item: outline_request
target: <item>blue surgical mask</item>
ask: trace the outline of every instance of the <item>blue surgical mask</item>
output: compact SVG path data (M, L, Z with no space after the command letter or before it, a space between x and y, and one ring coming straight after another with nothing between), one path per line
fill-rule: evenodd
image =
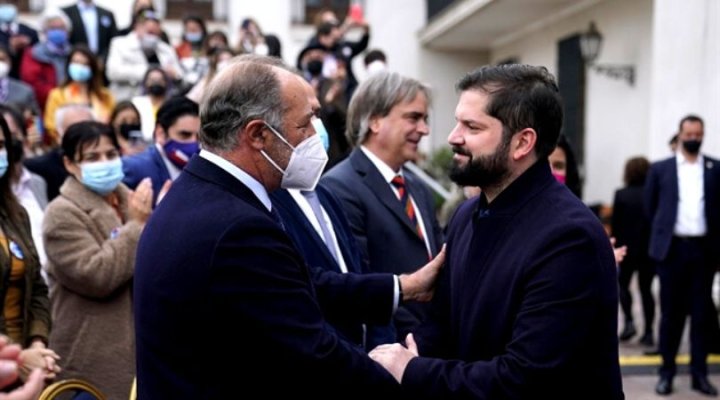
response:
M2 178L6 173L8 169L9 165L8 158L8 154L6 149L2 149L1 151L0 149L0 178Z
M106 161L88 162L80 164L81 172L81 183L87 188L103 196L115 190L124 177L121 160L119 157L112 160Z
M311 123L316 132L320 137L323 147L327 153L329 149L330 141L329 135L321 119L319 118L312 118Z
M201 42L203 38L202 32L186 32L184 35L185 40L193 44Z
M85 82L89 81L92 77L92 71L90 67L86 65L77 63L70 63L68 67L68 74L70 78L74 81L79 82Z
M68 32L63 29L49 29L46 33L47 40L51 43L57 46L63 46L67 44L68 40Z
M0 23L10 23L14 21L17 16L17 7L12 4L2 4L0 7Z

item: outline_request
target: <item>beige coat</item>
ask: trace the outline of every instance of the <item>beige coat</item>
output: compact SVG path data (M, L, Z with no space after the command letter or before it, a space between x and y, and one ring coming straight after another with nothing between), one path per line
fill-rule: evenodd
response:
M63 369L59 379L83 378L96 385L111 400L128 398L135 371L134 329L131 298L136 248L143 225L133 221L123 224L114 209L100 196L86 188L72 176L67 178L60 190L60 195L50 203L46 211L43 232L48 260L48 272L51 282L50 293L53 327L50 337L50 347L62 357L60 364ZM116 190L121 202L121 208L127 221L127 202L128 190L122 183Z

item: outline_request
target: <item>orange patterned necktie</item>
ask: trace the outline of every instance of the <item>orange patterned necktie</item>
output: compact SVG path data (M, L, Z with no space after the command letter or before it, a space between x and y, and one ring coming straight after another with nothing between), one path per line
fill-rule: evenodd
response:
M404 209L412 224L415 228L418 235L424 242L424 236L420 224L419 224L413 204L410 200L408 191L406 190L404 178L400 175L396 175L391 182L393 186L395 186L398 191L399 199Z

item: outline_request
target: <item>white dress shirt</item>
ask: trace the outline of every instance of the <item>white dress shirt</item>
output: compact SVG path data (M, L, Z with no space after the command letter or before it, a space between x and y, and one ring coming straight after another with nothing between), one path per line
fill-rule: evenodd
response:
M360 146L360 148L378 170L397 197L400 198L399 192L395 186L391 182L396 175L400 175L404 177L402 173L402 169L398 172L393 171L388 165L364 146ZM418 223L423 234L423 238L428 254L428 255L432 254L428 237L428 232L425 226L423 218L419 208L408 190L408 196L413 206Z
M12 185L12 189L18 201L27 211L31 227L31 235L36 248L41 266L46 265L47 259L42 238L42 225L44 217L44 212L33 192L30 185L31 176L30 171L23 167L21 175L18 183ZM46 272L42 269L43 275Z
M707 231L705 212L704 181L704 158L700 154L695 162L689 162L679 150L676 156L677 168L678 190L678 203L677 216L674 228L674 234L678 236L704 236Z
M263 185L248 174L230 162L219 156L207 150L204 149L200 151L199 156L218 166L220 168L228 172L251 190L261 203L265 206L268 211L272 211L272 204L268 194Z
M77 6L79 10L81 18L82 19L88 42L88 46L94 54L98 54L99 45L98 30L98 14L94 3L86 3L82 1L78 1Z

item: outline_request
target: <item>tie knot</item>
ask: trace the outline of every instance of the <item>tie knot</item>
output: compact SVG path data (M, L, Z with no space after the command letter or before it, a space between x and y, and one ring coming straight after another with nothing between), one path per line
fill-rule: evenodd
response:
M397 188L404 188L405 184L404 178L400 175L396 175L391 181L392 184Z

